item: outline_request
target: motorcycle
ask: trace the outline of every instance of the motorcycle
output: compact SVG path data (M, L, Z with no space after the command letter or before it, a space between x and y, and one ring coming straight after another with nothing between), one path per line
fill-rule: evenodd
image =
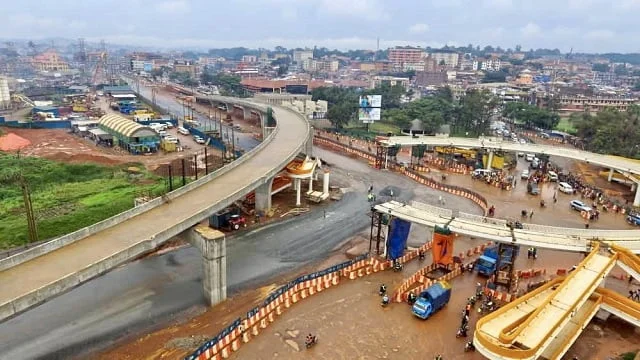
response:
M318 339L315 335L311 341L306 340L305 343L306 348L308 349L317 344Z
M467 332L468 330L466 326L464 327L459 328L456 334L456 338L465 337L467 337Z
M393 265L393 270L396 272L401 272L403 270L403 266L402 264L398 262Z
M426 257L424 252L422 251L421 250L418 254L419 261L420 259L421 261L425 259L425 257Z
M387 286L383 285L380 287L379 294L381 296L382 296L386 294L386 287Z
M385 294L382 299L381 304L382 307L386 307L388 305L390 301L389 297Z
M467 266L467 271L469 272L473 272L474 267L474 263L469 263Z
M472 341L470 341L465 344L464 352L472 352L476 350L475 346Z
M476 301L476 297L475 296L471 296L468 300L468 304L472 306L475 306Z

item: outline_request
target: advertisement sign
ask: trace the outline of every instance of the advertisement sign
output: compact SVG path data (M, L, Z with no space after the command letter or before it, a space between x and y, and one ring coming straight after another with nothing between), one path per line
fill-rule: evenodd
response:
M371 123L375 121L377 121L381 119L381 109L379 108L360 108L358 114L358 116L359 120L365 123Z
M359 107L362 108L380 108L381 106L381 95L364 95L359 97Z
M411 227L411 222L397 218L394 218L391 222L390 229L389 242L388 240L389 255L390 259L394 260L401 257L404 253L408 237Z

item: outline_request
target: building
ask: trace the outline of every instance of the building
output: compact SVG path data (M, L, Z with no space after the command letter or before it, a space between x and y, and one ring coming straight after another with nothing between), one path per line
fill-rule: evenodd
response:
M193 62L186 60L176 60L174 63L173 68L175 72L183 73L187 73L191 75L192 79L196 77L198 71L196 66Z
M311 72L323 72L327 73L332 72L337 72L339 68L339 60L322 60L306 59L303 63L303 70Z
M160 138L157 132L147 126L143 126L136 122L116 114L110 114L102 116L98 123L98 128L112 137L114 146L118 146L134 154L142 154L157 151L160 145ZM100 134L95 135L100 137Z
M517 79L516 80L516 84L528 85L533 83L533 75L532 75L530 70L526 69L519 74Z
M38 71L68 71L69 67L67 63L53 50L49 50L41 54L34 56L31 62L32 66Z
M313 50L294 50L293 53L293 62L299 63L299 64L303 63L306 59L313 59Z
M383 85L397 86L398 85L402 86L408 89L410 85L410 79L408 78L397 77L387 76L374 76L371 81L371 87L374 88Z
M253 55L244 55L242 58L242 62L245 63L256 63L257 61L257 56Z
M616 79L616 77L615 73L611 72L601 72L593 71L592 77L592 81L594 84L603 85L613 85Z
M8 85L8 81L5 77L0 77L0 110L9 109L11 106L11 96L10 91Z
M457 52L443 51L439 51L437 52L433 52L429 54L429 58L430 57L435 60L438 65L444 66L450 69L457 68L459 63L459 55Z
M473 70L479 70L492 72L493 71L500 71L502 66L501 60L498 58L492 58L488 59L478 59L474 60L473 65Z
M418 86L439 86L444 84L448 81L448 76L446 72L442 71L421 71L416 73L416 77L415 84Z
M388 58L394 67L402 68L405 63L410 64L415 64L420 63L425 56L425 52L422 48L412 47L402 47L398 46L398 47L388 49Z
M132 60L134 59L130 60L130 70L136 72L140 72L144 70L145 61L143 60Z
M559 112L563 113L582 112L593 112L593 113L602 111L606 109L614 109L620 111L626 111L630 105L638 104L639 100L634 98L598 97L572 96L562 96L558 98L558 103L560 107ZM538 98L539 102L544 99ZM538 104L543 106L546 104Z

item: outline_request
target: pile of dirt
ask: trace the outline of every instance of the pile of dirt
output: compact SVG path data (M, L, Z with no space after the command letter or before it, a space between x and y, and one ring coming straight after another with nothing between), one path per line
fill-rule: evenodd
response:
M120 164L124 163L126 159L120 160L104 156L81 153L76 154L65 152L57 152L52 154L46 154L44 157L51 160L59 161L67 163L92 163L106 165L113 165Z
M208 336L198 335L193 335L189 337L177 338L172 339L166 343L164 347L167 349L180 349L191 350L198 347L205 342L209 340Z
M11 152L17 151L23 148L27 147L31 145L31 141L13 133L6 134L7 135L0 137L0 151Z

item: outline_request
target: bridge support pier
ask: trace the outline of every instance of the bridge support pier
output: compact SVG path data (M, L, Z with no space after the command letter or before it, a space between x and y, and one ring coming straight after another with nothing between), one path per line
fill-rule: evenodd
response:
M272 204L272 186L274 178L271 178L261 185L255 189L255 210L257 214L261 213L265 215L270 211Z
M301 204L301 186L302 186L300 178L295 178L294 181L294 185L296 192L296 206L300 206Z
M203 291L208 304L211 306L215 305L226 299L227 295L226 253L226 239L223 233L207 226L199 225L187 231L189 232L187 237L190 243L201 251L203 263Z
M251 117L251 110L246 107L243 107L243 118L245 121L250 119Z
M637 183L636 185L636 192L633 204L633 206L640 206L640 185L639 187Z
M494 155L493 151L490 150L488 153L487 159L486 170L491 170L492 166L492 163Z
M612 167L609 171L608 178L608 182L611 182L613 178L614 173L614 169Z

